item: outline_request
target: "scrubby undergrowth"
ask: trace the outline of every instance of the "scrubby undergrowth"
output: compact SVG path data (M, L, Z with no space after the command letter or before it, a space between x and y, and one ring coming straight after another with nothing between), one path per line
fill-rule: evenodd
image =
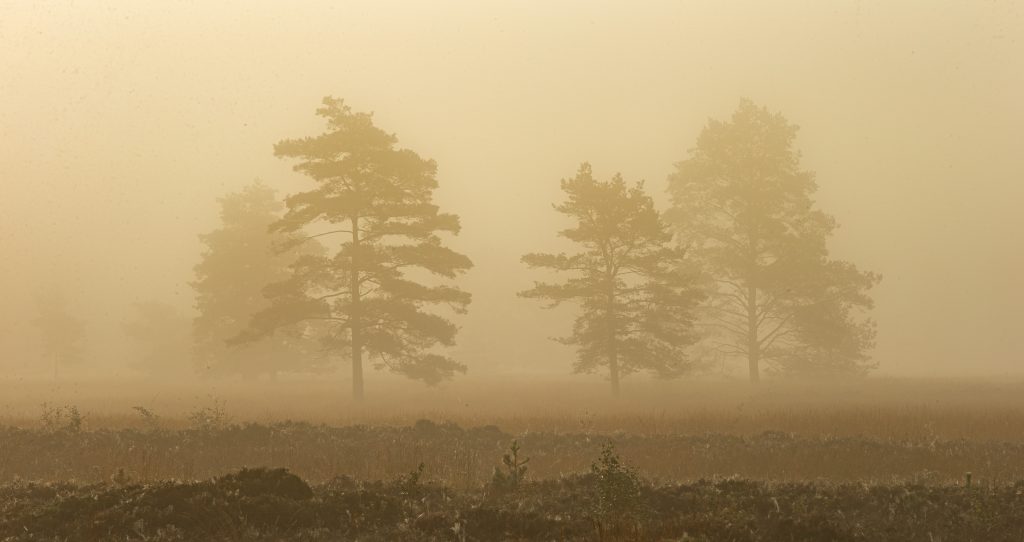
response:
M801 436L772 430L749 436L714 434L664 434L660 435L532 432L513 436L493 426L465 429L453 424L422 420L408 427L372 426L335 427L293 423L229 425L213 424L182 430L163 430L159 428L86 430L78 425L31 429L0 427L0 484L14 480L103 482L120 473L135 481L206 479L248 466L282 465L311 483L323 483L341 472L364 480L389 479L415 468L421 461L429 466L430 480L458 489L472 489L486 482L511 441L516 438L532 461L529 466L531 479L555 479L566 474L586 471L604 444L613 439L620 455L644 477L665 482L684 482L713 476L795 482L825 479L834 482L949 484L962 480L966 471L973 471L976 483L1003 483L1024 478L1024 442L923 439L888 439L865 437Z
M599 471L552 480L521 483L516 490L496 491L492 488L461 491L420 482L413 474L388 482L357 482L347 476L313 486L282 469L244 470L203 482L161 482L142 485L109 483L93 485L16 483L0 487L0 540L138 540L161 541L198 540L388 540L563 540L846 541L1021 540L1024 535L1024 483L984 487L793 483L773 484L735 479L662 485L640 482L635 494L624 495L609 509L608 486Z

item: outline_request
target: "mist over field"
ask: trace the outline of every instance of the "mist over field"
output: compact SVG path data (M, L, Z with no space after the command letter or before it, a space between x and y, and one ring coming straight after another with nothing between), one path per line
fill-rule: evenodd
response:
M574 351L547 339L570 329L572 310L547 311L515 295L537 279L518 260L524 253L565 249L554 233L566 223L550 206L561 198L558 182L587 160L601 179L620 171L630 183L641 179L661 210L668 205L666 178L691 147L709 118L726 119L745 97L800 126L794 146L820 186L814 200L841 225L829 244L832 254L885 277L872 292L878 326L875 375L930 376L1020 375L1024 225L1017 209L1022 193L1018 127L1023 119L1022 10L1015 2L881 3L651 3L640 6L610 3L512 4L303 3L286 10L264 3L78 5L23 2L0 7L0 138L0 250L5 258L0 270L0 361L8 375L49 375L33 320L36 294L60 289L76 315L87 322L85 375L129 375L132 354L122 330L135 302L159 301L194 317L193 270L201 255L199 235L218 227L218 199L259 179L283 197L306 188L308 181L273 154L274 142L322 132L323 124L313 114L325 94L340 97L356 111L373 111L375 124L398 137L398 144L438 163L436 202L461 218L462 232L445 241L476 264L458 283L474 296L452 352L470 368L464 380L492 374L567 374Z
M1015 1L451 2L353 1L225 2L0 2L0 540L1021 540L1024 536L1024 176L1020 128L1024 123L1024 4Z

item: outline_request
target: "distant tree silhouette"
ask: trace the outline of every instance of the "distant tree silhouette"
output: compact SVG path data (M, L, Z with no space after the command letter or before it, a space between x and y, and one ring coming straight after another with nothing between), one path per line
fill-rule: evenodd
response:
M330 323L333 349L351 356L353 396L358 399L364 395L363 353L376 359L376 365L432 385L466 370L465 366L436 351L436 346L453 346L457 328L449 319L425 309L438 304L464 314L471 295L451 285L426 285L423 281L430 275L453 279L473 266L467 257L444 246L438 233L457 234L460 228L458 216L441 212L433 202L433 191L437 188L436 164L410 150L396 148L397 138L373 125L371 114L353 112L343 100L327 97L316 113L327 121L327 131L319 136L280 141L275 147L276 156L299 160L293 169L310 177L316 187L286 198L287 214L275 225L275 232L297 233L306 229L310 238L335 239L327 255L306 255L300 258L290 277L268 289L274 304L254 318L248 334L260 337L285 324L312 319Z
M84 321L70 313L67 298L57 289L36 295L37 317L32 321L40 333L43 352L52 360L54 380L58 378L60 368L77 364L83 361L85 331L86 327Z
M813 174L800 168L799 153L792 146L798 129L781 116L744 99L728 122L711 120L700 134L697 144L669 177L669 191L674 204L667 216L682 243L690 247L714 281L706 323L714 332L721 352L746 358L751 381L759 380L763 361L773 370L788 373L861 374L873 367L868 354L874 342L874 323L862 314L873 305L867 291L881 279L879 275L862 272L850 263L829 259L826 242L837 225L832 217L814 208L813 195L817 188Z
M121 326L132 347L131 366L152 376L180 374L190 368L188 363L192 355L192 332L190 319L169 304L156 301L146 301L133 304L134 316Z
M574 178L560 181L568 200L554 208L575 221L575 225L559 234L581 248L576 254L526 254L521 260L532 268L543 268L571 275L564 283L539 283L519 295L551 302L549 308L567 301L578 303L580 310L570 336L559 341L578 347L574 371L590 373L602 367L608 370L613 393L618 395L621 377L645 369L661 377L677 376L692 368L684 349L697 338L693 330L694 310L703 297L695 283L696 275L686 261L684 249L674 246L671 235L640 183L629 187L618 174L608 182L596 181L589 164L583 163Z
M240 191L220 198L222 226L199 237L206 249L195 267L195 280L191 283L196 295L197 314L193 322L194 360L199 374L211 376L239 375L249 378L285 372L315 371L323 368L329 361L320 351L316 326L309 323L298 323L282 327L276 334L238 343L230 342L246 329L253 316L272 305L264 294L264 288L290 277L292 266L300 255L323 253L315 241L304 243L300 250L281 253L282 248L295 240L293 235L269 232L269 228L281 218L284 207L277 198L274 190L258 181Z

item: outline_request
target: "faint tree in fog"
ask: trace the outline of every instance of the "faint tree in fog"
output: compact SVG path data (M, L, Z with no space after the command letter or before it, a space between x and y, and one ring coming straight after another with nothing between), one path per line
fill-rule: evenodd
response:
M167 375L180 374L187 370L192 354L192 332L190 319L168 304L155 301L146 301L133 304L134 313L133 318L122 325L122 329L131 344L132 349L131 366L139 371L152 375Z
M83 361L83 344L85 337L85 322L69 312L67 299L60 291L52 290L36 296L37 317L32 321L40 333L43 352L52 360L54 380L58 378L59 369L64 366L74 365Z
M284 208L272 189L257 181L239 192L230 194L220 199L222 226L199 237L205 249L195 269L195 280L191 283L196 295L197 315L193 321L194 357L198 373L208 375L239 375L250 378L281 372L298 372L322 369L328 360L319 351L315 326L307 322L282 327L276 334L239 343L228 342L245 330L253 316L272 305L264 294L264 288L291 277L291 267L302 254L322 254L322 248L315 241L303 244L303 249L282 253L282 247L295 240L293 235L270 232L270 226L280 219Z
M449 319L424 309L439 305L464 314L471 295L451 285L429 285L422 281L431 275L453 279L473 266L467 257L444 246L438 233L457 234L460 228L458 216L440 212L432 197L437 186L435 161L423 159L411 150L396 148L397 138L373 125L371 114L353 112L342 100L328 97L316 113L327 121L327 131L319 136L280 141L275 147L276 156L299 160L293 169L310 177L315 188L288 197L286 215L274 228L290 234L306 230L311 238L333 239L329 255L307 255L300 258L290 277L269 289L275 303L253 320L250 333L259 336L288 323L313 319L332 323L333 348L351 355L353 396L361 399L364 392L363 353L375 358L377 366L432 384L466 370L465 366L436 351L436 346L453 346L457 328Z
M561 180L561 186L568 199L554 208L574 220L574 226L560 232L561 236L577 244L581 250L574 254L526 254L521 260L532 268L544 268L571 275L563 283L540 283L520 296L550 301L550 308L566 301L576 302L581 307L571 335L558 341L578 347L574 371L588 373L604 367L608 370L613 393L618 395L620 378L636 371L647 370L661 377L677 376L691 368L684 349L697 339L693 330L694 310L704 296L695 284L696 274L685 259L685 250L672 244L672 237L640 182L630 188L618 174L610 182L595 181L590 165L584 163L574 178Z
M721 351L746 358L751 381L759 380L762 361L777 371L791 373L860 374L873 367L868 354L874 343L875 324L861 313L873 306L867 291L881 279L877 274L862 272L850 263L829 259L826 243L836 226L834 218L814 208L813 195L817 188L813 173L800 169L799 152L792 147L798 128L779 115L744 99L729 122L710 120L687 159L676 164L676 170L669 178L669 189L674 205L666 216L676 229L680 242L692 249L716 284L709 301L707 324L714 332Z

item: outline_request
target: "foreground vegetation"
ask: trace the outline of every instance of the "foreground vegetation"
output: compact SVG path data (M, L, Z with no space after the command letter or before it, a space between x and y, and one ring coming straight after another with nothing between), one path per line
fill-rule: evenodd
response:
M281 382L236 390L221 386L218 399L132 387L111 400L86 384L46 390L33 383L5 388L0 426L0 540L928 540L1020 540L1024 531L1024 417L1019 384L866 382L861 386L793 388L766 383L754 389L708 383L658 392L657 386L619 404L599 404L578 388L552 395L510 387L491 389L487 398L455 388L439 395L391 394L404 400L365 406L327 400L338 395L332 384ZM300 402L290 388L305 392ZM285 416L314 421L287 422Z
M423 482L421 469L387 482L358 482L346 476L312 486L284 470L245 470L202 482L159 482L139 485L121 478L102 484L80 485L67 482L46 484L16 483L0 488L0 540L442 540L687 540L696 541L821 540L978 541L1020 540L1024 535L1024 483L985 487L798 483L775 484L738 479L704 480L690 483L657 485L641 481L613 458L596 461L590 472L550 480L462 491Z
M431 480L457 488L474 488L489 480L492 468L515 437L533 461L530 468L533 479L554 479L586 469L603 445L613 442L623 457L649 479L667 482L681 482L716 476L780 482L826 480L833 482L952 484L972 472L976 484L996 484L1024 478L1024 443L1012 442L923 439L882 439L866 437L801 436L771 430L750 436L665 434L661 435L529 432L514 437L494 426L468 428L425 420L403 427L353 425L338 427L290 422L271 424L221 424L217 418L197 418L195 427L181 430L146 429L82 430L76 417L66 415L39 429L0 427L0 482L13 480L103 482L122 470L134 480L203 479L244 467L283 466L315 484L327 482L341 472L362 480L388 479L415 468L421 462L428 465Z

